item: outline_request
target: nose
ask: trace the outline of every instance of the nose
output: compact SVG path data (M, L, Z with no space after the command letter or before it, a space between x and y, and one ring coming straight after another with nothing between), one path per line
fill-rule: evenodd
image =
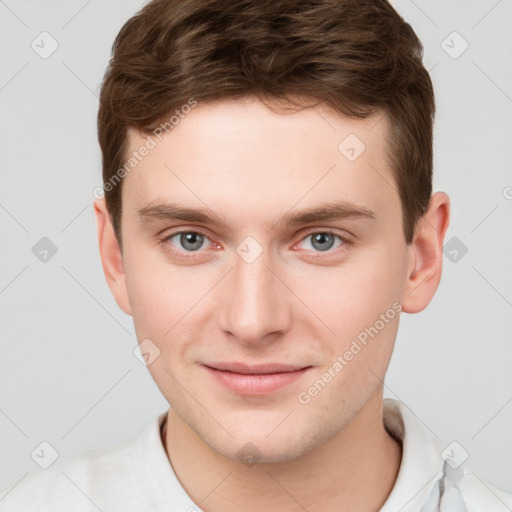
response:
M290 301L292 294L280 278L279 273L265 250L255 261L249 262L237 254L234 255L234 267L228 275L219 300L219 307L220 325L224 332L229 334L240 343L255 346L269 343L277 339L290 328L292 315L291 310L292 305Z

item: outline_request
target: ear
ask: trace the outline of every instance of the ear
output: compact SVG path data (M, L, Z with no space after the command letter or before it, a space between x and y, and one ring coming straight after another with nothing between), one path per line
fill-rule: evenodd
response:
M100 254L103 268L107 283L119 307L128 315L132 315L132 311L129 302L124 269L122 253L112 225L111 219L105 204L105 198L95 200L94 206Z
M407 279L405 285L402 303L402 311L409 313L417 313L426 308L437 290L441 276L443 256L443 245L446 232L449 224L450 204L448 195L443 192L437 192L432 195L426 212L418 221L413 240L409 246L409 263Z

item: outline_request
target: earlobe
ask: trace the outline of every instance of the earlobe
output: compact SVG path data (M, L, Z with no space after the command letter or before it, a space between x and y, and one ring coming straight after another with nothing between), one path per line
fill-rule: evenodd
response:
M122 254L118 241L116 237L110 217L107 210L104 198L95 200L94 207L100 255L105 276L108 285L119 307L128 315L133 315L129 301Z
M440 282L443 258L443 243L449 223L450 208L449 197L445 192L436 192L431 198L427 210L423 216L419 219L414 238L409 248L410 253L408 273L402 303L402 311L409 313L416 313L422 311L429 304L435 293Z

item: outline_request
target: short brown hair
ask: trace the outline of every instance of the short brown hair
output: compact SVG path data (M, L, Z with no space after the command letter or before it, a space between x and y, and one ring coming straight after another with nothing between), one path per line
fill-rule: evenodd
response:
M432 155L435 102L431 78L422 63L423 47L413 30L386 0L153 0L125 23L114 41L111 59L102 84L98 117L98 136L102 154L102 168L106 203L118 240L121 244L121 182L119 173L127 159L128 127L145 134L155 133L154 125L190 101L203 102L248 97L293 104L297 108L306 108L310 102L323 103L350 117L365 118L375 113L382 113L389 121L389 156L403 211L403 227L406 243L412 242L417 221L425 212L432 193Z

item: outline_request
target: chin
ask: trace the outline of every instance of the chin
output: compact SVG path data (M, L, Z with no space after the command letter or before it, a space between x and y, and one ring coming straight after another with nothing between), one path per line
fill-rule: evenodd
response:
M323 443L330 435L325 431L316 433L304 428L302 433L296 424L293 433L284 428L280 433L276 431L268 435L260 430L246 430L232 432L234 437L223 435L222 439L214 438L202 432L203 439L214 451L227 458L243 462L248 468L257 463L279 463L294 460L306 454Z
M240 461L249 467L257 463L261 464L265 463L269 464L286 462L298 458L309 450L294 444L290 444L289 440L285 443L279 446L279 443L275 443L271 446L266 445L261 441L256 440L256 442L248 441L244 443L236 442L231 442L229 446L223 445L211 447L218 453L227 458Z

